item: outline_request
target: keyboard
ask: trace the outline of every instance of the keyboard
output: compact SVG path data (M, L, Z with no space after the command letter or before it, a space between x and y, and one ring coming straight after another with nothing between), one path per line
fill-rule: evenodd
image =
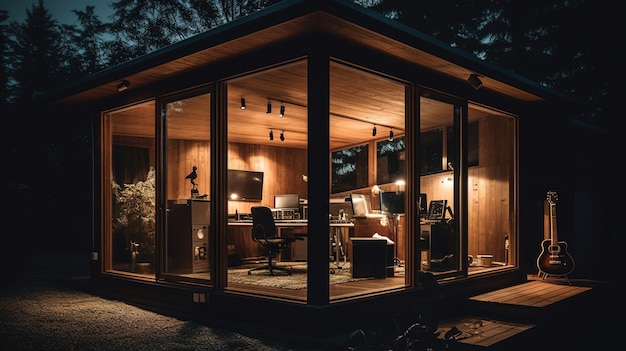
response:
M306 223L309 221L305 219L288 220L286 219L284 220L275 220L275 222L280 223Z

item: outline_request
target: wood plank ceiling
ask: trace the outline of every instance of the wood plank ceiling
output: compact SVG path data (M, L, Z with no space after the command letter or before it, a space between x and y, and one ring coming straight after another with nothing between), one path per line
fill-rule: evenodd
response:
M129 69L125 76L117 77L131 82L131 90L158 83L159 80L227 60L231 57L283 40L316 31L328 32L376 50L439 72L463 81L472 71L458 65L325 12L315 12L286 21L279 22L226 41L209 36L191 40L190 46L206 47L181 53L174 48L167 49L161 56L147 57L145 62L137 63L138 70ZM307 75L305 60L234 79L228 83L228 141L234 142L303 148L307 148ZM402 83L333 62L331 66L330 89L330 146L332 150L384 138L393 130L396 137L405 133L405 87ZM59 100L60 103L86 103L117 94L119 78L107 83L97 85ZM421 129L426 130L442 126L442 116L450 116L449 105L430 101L421 103L420 112ZM186 122L174 127L170 124L171 138L187 138L208 139L208 126ZM538 97L487 77L483 77L484 89L490 89L521 100L536 100ZM207 107L205 103L192 99L185 101L184 113L191 122L206 119ZM153 125L154 111L145 110L148 123L139 123L135 126ZM470 118L477 119L490 111L470 110ZM138 117L139 108L122 112ZM281 104L285 107L285 117L277 117ZM123 134L133 135L149 133L127 130ZM246 99L246 110L240 108L240 98ZM272 114L266 113L268 101L272 103ZM376 138L371 134L375 125L378 132ZM269 140L270 129L274 134L274 141ZM279 141L280 133L284 133L285 141Z
M307 148L307 73L306 60L239 78L228 83L228 138L229 142L299 148ZM332 63L330 79L330 149L335 150L386 138L392 130L396 137L404 134L405 124L405 84L337 63ZM210 133L208 122L209 106L209 97L199 97L171 103L176 109L168 108L169 114L177 116L168 118L169 138L208 140ZM117 135L152 135L149 129L154 127L154 103L131 109L126 109L115 114L121 117L125 114L137 122L126 126L126 130L115 130ZM452 114L451 105L422 98L421 107L421 130L427 130L450 124ZM471 120L479 119L489 114L488 110L472 109ZM281 106L284 106L284 117L278 117ZM245 99L246 109L241 109L241 98ZM274 134L274 141L269 138L270 130ZM378 131L375 137L372 132L375 126ZM271 113L267 113L269 102L271 106ZM279 139L282 132L285 141Z

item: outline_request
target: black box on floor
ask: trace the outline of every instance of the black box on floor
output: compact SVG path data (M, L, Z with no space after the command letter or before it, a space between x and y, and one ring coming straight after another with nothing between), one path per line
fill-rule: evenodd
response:
M395 273L395 259L394 244L388 243L387 242L386 251L386 263L387 277L393 277Z
M354 278L365 278L369 277L380 278L387 278L387 270L388 265L387 256L387 240L376 238L362 237L364 238L350 238L351 250L352 253L350 269L351 273Z

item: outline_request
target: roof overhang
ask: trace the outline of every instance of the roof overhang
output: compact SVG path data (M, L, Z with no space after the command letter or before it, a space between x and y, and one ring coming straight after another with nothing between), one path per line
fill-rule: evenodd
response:
M490 90L519 101L534 102L557 96L555 92L518 75L481 61L476 58L429 37L424 34L372 11L342 0L296 0L283 2L188 39L67 84L38 96L37 100L44 103L54 102L60 104L89 103L115 96L118 92L118 84L123 80L131 82L133 89L145 87L175 76L220 63L230 59L279 42L307 36L316 33L335 36L385 54L417 65L452 78L464 81L472 74L478 74L483 84L482 89Z

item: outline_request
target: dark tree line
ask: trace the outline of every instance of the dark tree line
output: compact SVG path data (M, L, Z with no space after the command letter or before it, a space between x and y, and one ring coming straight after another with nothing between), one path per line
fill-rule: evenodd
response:
M275 0L118 0L108 4L114 12L110 18L102 19L96 15L95 5L75 10L76 22L72 24L60 24L45 6L44 0L27 9L24 22L11 21L10 14L0 9L0 111L5 126L2 130L5 170L3 188L16 205L8 215L19 223L27 223L35 218L54 219L62 217L68 220L69 231L85 230L84 223L70 223L77 220L67 210L78 201L80 208L89 210L86 202L90 202L91 136L89 121L68 120L66 116L45 116L33 109L33 96L65 83L137 57L216 27L279 2ZM615 20L617 12L609 0L466 0L462 1L394 0L353 0L359 5L368 7L486 61L518 73L587 104L575 118L598 127L611 129L616 112L616 71L617 66ZM83 219L90 220L90 213L84 213ZM23 230L28 226L18 225L17 230Z

